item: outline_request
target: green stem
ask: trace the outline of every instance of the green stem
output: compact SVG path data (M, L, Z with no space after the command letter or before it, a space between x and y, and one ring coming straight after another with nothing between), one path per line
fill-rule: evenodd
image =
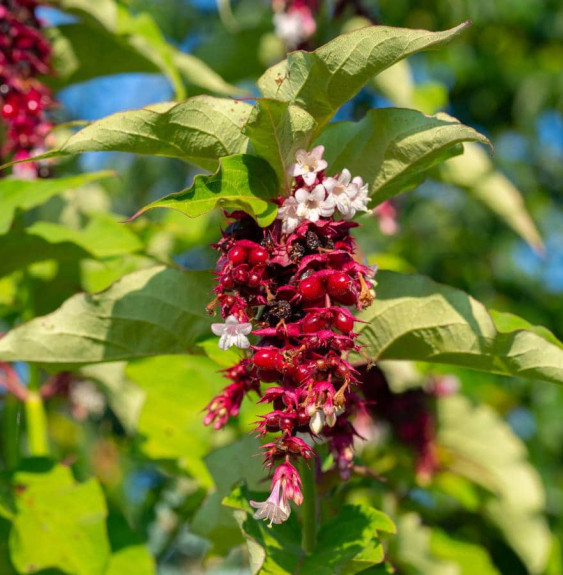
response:
M305 462L301 466L300 473L302 481L303 502L301 506L302 528L302 548L307 553L313 552L316 543L317 527L317 519L318 515L317 508L317 494L315 478L314 461L310 469Z
M32 391L24 403L25 407L26 423L29 452L31 456L40 457L49 455L49 449L47 431L47 421L43 402L39 393Z
M10 394L6 394L5 399L3 415L3 440L5 459L8 469L13 469L18 466L20 458L20 428L21 403L17 398Z

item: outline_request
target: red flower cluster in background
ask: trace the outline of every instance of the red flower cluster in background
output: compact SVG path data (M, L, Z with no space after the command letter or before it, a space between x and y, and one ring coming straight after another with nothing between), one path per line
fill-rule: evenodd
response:
M43 151L46 136L52 126L47 119L45 112L54 105L50 90L36 77L47 74L51 71L49 62L51 50L50 45L40 31L40 24L35 14L35 10L38 4L37 0L0 0L0 114L2 119L3 143L0 153L4 157L10 157L15 160L23 160ZM44 167L34 164L25 164L21 168L16 167L15 172L20 176L34 177L42 174Z
M260 228L251 217L241 212L231 214L232 222L215 248L221 253L217 268L216 297L209 308L220 307L225 324L213 324L213 332L222 337L218 345L224 350L232 345L251 350L248 357L224 373L232 383L208 405L205 423L219 429L233 416L237 415L244 396L251 390L261 395L260 402L271 404L272 409L257 425L258 434L277 433L279 437L264 446L265 467L272 469L280 462L273 476L271 497L266 503L253 503L259 509L255 516L278 524L289 516L288 498L301 503L300 478L292 462L313 457L314 451L299 434L308 434L314 439L325 437L342 478L348 479L353 462L354 429L349 419L363 402L353 389L360 384L357 372L347 359L349 351L359 351L354 330L355 319L349 308L363 309L374 299L372 278L375 271L355 260L356 245L349 231L359 224L332 217L339 210L344 217L352 217L357 210L367 211L367 188L359 178L352 179L345 169L338 179L325 177L326 162L321 159L323 149L319 147L309 154L302 150L297 153L298 162L290 169L295 182L291 196L280 200L279 219L267 228ZM251 346L247 336L251 332L260 338L257 346ZM263 383L273 384L262 392Z

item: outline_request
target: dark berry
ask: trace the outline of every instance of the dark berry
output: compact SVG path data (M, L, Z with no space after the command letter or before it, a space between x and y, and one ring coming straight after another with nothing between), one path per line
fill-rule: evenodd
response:
M305 238L306 245L308 250L312 252L316 252L321 245L320 239L319 239L318 235L311 231L307 231Z
M266 383L276 382L280 379L281 375L279 371L275 370L261 369L257 369L257 375L260 380Z
M231 263L235 266L246 263L248 255L247 250L243 247L239 246L235 246L229 250L228 254L228 258Z
M304 255L305 255L306 251L305 247L301 244L299 243L295 243L290 249L290 258L294 263L298 263Z
M325 295L325 288L320 278L313 276L304 279L300 281L299 287L299 291L302 296L304 300L317 300Z

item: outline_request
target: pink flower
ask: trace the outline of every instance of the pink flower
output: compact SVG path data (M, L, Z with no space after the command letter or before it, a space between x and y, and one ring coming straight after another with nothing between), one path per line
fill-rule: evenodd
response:
M273 524L281 524L289 518L291 510L283 489L281 480L277 480L274 484L270 495L265 502L250 501L250 505L258 510L253 515L254 519L270 520L269 527Z

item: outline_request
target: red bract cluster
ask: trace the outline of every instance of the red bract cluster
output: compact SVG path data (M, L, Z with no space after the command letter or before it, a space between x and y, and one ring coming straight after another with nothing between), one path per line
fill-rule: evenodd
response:
M217 269L216 297L209 307L209 312L219 306L225 324L213 324L213 332L222 336L218 346L226 350L232 345L249 350L248 357L224 373L232 383L208 405L205 422L219 429L238 413L243 398L251 390L261 395L259 402L271 405L272 410L257 423L258 434L277 433L279 437L264 446L264 465L271 470L280 462L287 473L274 473L271 500L260 506L256 516L275 523L285 520L288 514L287 498L299 504L302 499L297 472L289 462L310 459L315 453L299 434L305 434L315 439L326 438L341 476L348 479L353 462L353 440L355 432L348 419L362 402L353 389L359 384L358 373L348 361L348 352L361 350L355 341L353 308L362 309L373 301L373 270L355 260L356 245L349 232L359 224L334 218L338 204L349 218L358 208L366 211L367 189L358 177L353 180L345 170L337 179L324 177L325 162L321 159L321 147L308 154L301 150L291 172L295 182L291 195L280 199L279 219L267 228L260 228L252 218L242 212L229 214L233 220L215 247L220 253ZM251 332L260 339L252 347L247 336ZM273 384L265 390L262 384Z
M0 0L0 111L6 136L1 152L2 156L11 157L16 160L23 160L35 155L43 149L46 135L52 127L46 118L45 111L54 105L50 90L36 77L50 72L49 60L51 50L49 44L40 31L40 25L35 15L35 10L38 3L34 0ZM42 174L42 167L31 164L24 164L24 168L15 169L18 175L32 177Z

